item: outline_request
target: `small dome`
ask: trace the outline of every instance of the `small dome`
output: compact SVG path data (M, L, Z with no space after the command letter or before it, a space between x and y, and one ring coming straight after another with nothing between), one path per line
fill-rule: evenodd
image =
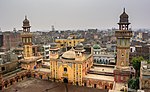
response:
M124 10L122 14L120 16L120 22L128 22L128 17L129 17L127 13L125 11L125 7Z
M23 22L23 26L30 26L29 21L27 18L27 16L25 16L25 20Z
M87 44L84 46L90 48L91 46L91 44Z
M76 54L74 50L75 49L71 49L71 50L65 52L62 56L63 59L70 60L75 60L76 56Z
M75 49L84 49L84 47L82 43L80 43L76 45Z
M93 46L93 49L100 49L102 47L100 45L96 44Z
M55 43L51 43L50 46L50 48L56 48L57 46L57 44Z

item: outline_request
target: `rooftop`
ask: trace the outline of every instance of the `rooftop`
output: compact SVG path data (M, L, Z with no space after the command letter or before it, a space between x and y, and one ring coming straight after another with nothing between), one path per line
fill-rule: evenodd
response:
M32 77L31 79L23 80L23 81L16 84L6 89L4 89L4 92L108 92L108 90L105 90L93 88L84 87L82 86L83 87L79 86L75 86L67 84L67 85L63 83L57 83L45 80L33 79Z
M37 68L39 69L35 69L35 71L45 72L50 73L50 69L44 68Z
M112 73L113 73L114 69L115 68L107 67L98 67L94 66L94 68L91 68L90 71L105 72Z
M89 79L101 80L108 81L112 81L113 82L114 81L114 77L112 76L99 75L93 74L88 74L83 77Z

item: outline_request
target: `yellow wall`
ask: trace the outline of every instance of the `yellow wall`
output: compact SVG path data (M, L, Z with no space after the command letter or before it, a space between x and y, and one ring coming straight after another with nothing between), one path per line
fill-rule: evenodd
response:
M32 57L32 45L24 45L24 56L25 58Z
M74 77L73 74L73 69L69 66L66 64L61 65L58 69L58 76L57 74L58 78L58 79L62 79L63 82L63 78L68 78L68 82L73 82ZM64 72L64 68L67 68L67 72Z
M55 39L55 43L56 42L58 47L61 48L65 47L66 46L72 46L73 47L77 45L78 43L83 42L84 42L84 39ZM62 45L64 46L61 46Z

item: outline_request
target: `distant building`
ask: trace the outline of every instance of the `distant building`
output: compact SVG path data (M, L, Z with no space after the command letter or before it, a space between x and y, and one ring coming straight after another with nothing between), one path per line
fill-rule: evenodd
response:
M0 33L0 47L4 46L3 45L3 35L1 31Z
M3 32L3 37L1 34L0 39L2 39L4 40L0 43L3 43L3 46L1 48L2 51L7 51L11 49L13 49L17 47L18 47L19 44L21 44L21 34L16 32Z
M141 62L140 75L140 89L145 90L145 92L149 92L150 90L150 63L149 65L146 61L142 61L144 62Z
M12 52L0 52L0 67L1 73L5 74L6 73L10 72L19 68L18 65L18 60L17 55Z
M50 60L50 45L43 45L42 50L43 60L47 60L46 61Z
M84 39L76 38L76 36L75 35L71 35L66 39L55 39L55 43L56 42L58 47L61 48L72 47L73 45L73 47L77 45L79 43L84 41Z
M102 48L100 45L96 44L93 46L93 53L94 63L103 64L115 64L115 52L114 54L110 53L109 54L106 50L106 48Z

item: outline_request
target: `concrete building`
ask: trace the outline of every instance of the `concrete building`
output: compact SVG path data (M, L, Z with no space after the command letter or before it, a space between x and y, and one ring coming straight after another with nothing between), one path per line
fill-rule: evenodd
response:
M76 38L76 36L75 35L71 35L66 39L55 39L55 43L56 42L58 47L60 48L73 47L77 45L79 43L83 42L84 40L85 39Z
M15 32L11 32L10 31L6 32L3 32L1 36L0 35L0 39L2 39L2 40L1 44L4 46L1 47L1 51L7 51L11 49L13 49L17 47L18 47L19 44L21 44L21 37L20 33Z
M100 45L96 44L93 46L93 53L94 63L103 64L115 64L115 53L111 54L113 53L108 53L106 50L106 48L102 48Z
M0 47L4 46L3 45L3 35L1 31L0 33Z
M144 90L145 92L149 92L150 90L150 63L149 65L146 61L142 61L144 62L141 62L140 75L140 89Z
M46 61L50 60L50 45L44 45L43 44L42 49L43 60L47 60Z

